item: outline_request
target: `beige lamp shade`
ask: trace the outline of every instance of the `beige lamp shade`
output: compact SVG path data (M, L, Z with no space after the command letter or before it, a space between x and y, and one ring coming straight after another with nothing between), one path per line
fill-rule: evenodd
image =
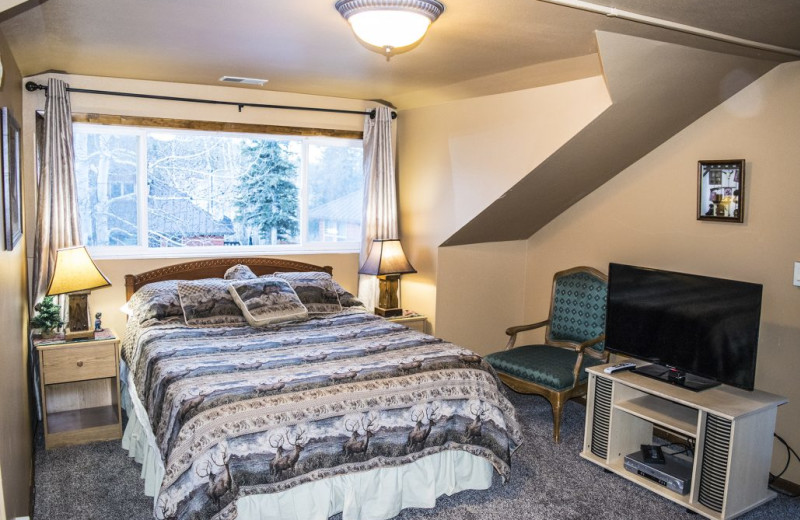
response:
M95 289L111 285L109 281L97 267L84 246L77 246L58 250L56 258L54 273L47 291L47 295L55 295Z
M375 239L373 243L367 258L359 271L360 274L378 275L379 276L417 272L410 264L405 255L399 240L397 239L385 239L387 240Z

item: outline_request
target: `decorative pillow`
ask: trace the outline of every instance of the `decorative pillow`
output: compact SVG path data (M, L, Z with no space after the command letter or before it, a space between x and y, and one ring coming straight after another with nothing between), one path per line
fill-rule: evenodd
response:
M258 278L248 266L242 264L238 264L231 267L225 272L224 277L225 280L243 280L254 279Z
M253 280L240 280L232 282L227 289L249 324L255 327L276 323L297 320L304 320L308 318L308 312L289 283L285 280L273 277L266 277Z
M143 324L153 320L158 321L178 316L183 316L183 313L177 287L178 282L174 280L163 281L150 283L143 286L135 292L127 304L129 314Z
M190 325L240 325L247 322L228 291L229 286L231 282L217 278L211 278L194 281L179 281L177 286L181 304L186 323Z
M342 311L342 306L330 275L323 272L283 272L272 275L287 280L295 291L301 301L306 307L310 315L334 313Z
M351 293L344 289L339 283L334 280L331 280L337 293L340 303L343 308L356 307L364 307L364 303Z

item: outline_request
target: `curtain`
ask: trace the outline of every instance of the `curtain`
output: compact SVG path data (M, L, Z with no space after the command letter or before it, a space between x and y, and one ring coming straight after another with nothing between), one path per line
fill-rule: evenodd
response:
M359 266L364 264L374 239L398 239L397 202L392 137L392 110L387 107L379 107L373 119L369 115L365 119L363 145L365 183L364 190L364 206L362 228L362 239ZM359 283L358 296L368 309L373 309L377 300L377 278L372 275L359 275Z
M61 80L51 78L48 82L47 96L45 106L44 139L38 188L36 231L33 267L32 304L44 296L55 265L56 251L60 248L80 245L77 193L73 164L73 141L71 108L66 83Z
M73 164L73 147L72 118L67 84L61 80L51 78L48 82L45 107L42 141L37 150L40 157L37 196L36 222L30 304L33 317L33 307L45 295L55 265L56 251L61 248L80 245L77 193ZM39 415L41 419L41 402L37 352L31 345L29 351L31 379ZM65 304L61 301L63 311Z

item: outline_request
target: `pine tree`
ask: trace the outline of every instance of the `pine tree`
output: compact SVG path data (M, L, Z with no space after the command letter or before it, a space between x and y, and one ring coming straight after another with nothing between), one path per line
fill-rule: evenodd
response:
M32 328L41 329L43 334L48 334L55 329L60 329L64 324L60 314L61 310L60 306L54 303L52 296L47 296L33 308L38 312L31 321Z
M297 185L298 169L286 144L278 141L266 140L250 140L243 145L243 156L250 165L247 171L240 177L235 204L239 210L237 220L256 230L260 238L271 244L295 242L299 232L299 189Z

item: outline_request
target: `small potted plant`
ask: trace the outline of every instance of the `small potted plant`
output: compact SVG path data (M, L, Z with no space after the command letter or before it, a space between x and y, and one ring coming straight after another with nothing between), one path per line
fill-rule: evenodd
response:
M60 314L61 310L60 306L54 303L52 296L47 296L33 308L37 313L31 321L31 326L35 329L39 329L42 338L50 338L54 336L56 331L61 328L64 324Z

